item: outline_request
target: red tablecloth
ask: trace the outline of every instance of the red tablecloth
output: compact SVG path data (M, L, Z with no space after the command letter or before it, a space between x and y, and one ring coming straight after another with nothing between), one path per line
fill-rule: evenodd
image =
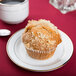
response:
M49 0L31 0L29 1L30 11L29 16L23 23L16 25L10 25L6 24L1 21L0 22L0 29L5 28L6 28L12 31L12 34L21 29L22 27L23 29L26 25L28 20L31 19L47 19L51 21L53 23L60 29L66 33L72 40L74 45L74 52L72 57L66 65L59 69L51 72L39 73L35 72L31 72L23 69L17 66L11 61L7 55L6 50L6 46L7 40L8 40L10 36L8 37L0 37L0 76L24 76L22 75L29 76L37 76L41 75L46 76L63 76L61 75L66 76L76 76L76 11L68 13L64 15L62 14L56 9L51 5L49 4Z

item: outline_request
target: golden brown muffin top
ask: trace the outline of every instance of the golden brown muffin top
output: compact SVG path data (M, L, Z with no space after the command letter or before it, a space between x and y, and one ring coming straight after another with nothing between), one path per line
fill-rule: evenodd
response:
M27 48L40 51L50 51L56 48L59 43L61 43L62 40L61 39L60 35L56 26L55 26L51 23L49 22L51 21L44 20L42 19L37 21L35 20L28 21L28 23L22 36L22 40L26 47Z

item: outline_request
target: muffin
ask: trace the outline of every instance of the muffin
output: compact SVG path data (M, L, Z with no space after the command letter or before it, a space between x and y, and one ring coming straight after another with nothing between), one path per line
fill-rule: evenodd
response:
M53 56L58 44L60 44L62 41L60 35L56 26L53 25L55 24L52 24L49 20L45 20L41 19L37 21L35 20L29 20L27 26L26 25L25 30L22 35L22 41L24 45L29 56L35 59L37 59L42 60L47 59Z

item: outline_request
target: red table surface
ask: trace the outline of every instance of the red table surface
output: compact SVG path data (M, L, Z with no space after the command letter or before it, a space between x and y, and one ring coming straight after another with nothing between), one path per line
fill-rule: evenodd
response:
M41 75L46 76L76 76L76 11L71 12L64 15L62 14L56 9L51 5L49 4L49 0L30 0L29 3L29 7L30 5L29 10L30 8L29 16L23 23L15 25L10 25L6 24L1 21L0 22L0 29L6 28L10 30L11 30L12 34L11 35L17 31L25 27L27 23L28 20L31 19L37 19L35 20L41 19L45 19L49 20L53 23L60 29L66 33L71 39L73 41L74 47L74 51L73 55L69 61L66 65L59 69L54 71L41 73L37 72L34 72L28 71L17 66L10 60L6 52L6 44L10 36L8 37L0 37L0 76L37 76Z

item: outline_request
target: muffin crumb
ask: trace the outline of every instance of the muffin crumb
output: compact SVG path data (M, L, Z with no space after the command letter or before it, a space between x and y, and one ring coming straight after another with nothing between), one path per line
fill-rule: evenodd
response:
M25 33L24 31L22 38L24 45L25 43L26 48L30 48L36 50L45 51L49 51L57 47L58 44L61 43L62 40L61 39L60 35L56 26L53 26L55 25L49 22L51 21L47 20L45 20L41 19L37 21L35 20L29 20L27 25L25 29Z

